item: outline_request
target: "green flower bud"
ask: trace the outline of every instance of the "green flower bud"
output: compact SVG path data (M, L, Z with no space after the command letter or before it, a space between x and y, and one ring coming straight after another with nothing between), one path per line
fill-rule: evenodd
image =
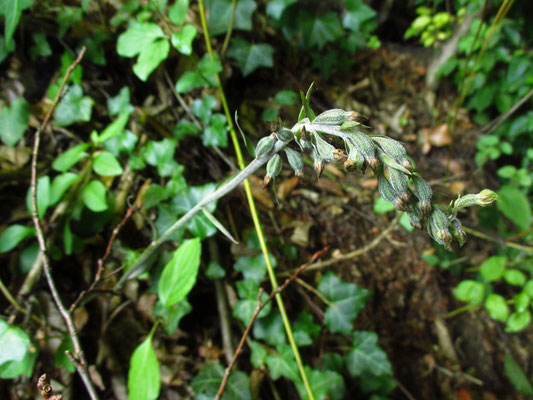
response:
M256 158L259 158L269 154L272 150L273 149L276 142L276 138L274 135L270 135L262 138L257 144L255 152L256 154Z
M410 171L412 170L412 166L407 157L406 149L397 141L391 138L384 136L373 136L372 139L374 142L378 143L382 150L400 164L404 168Z
M408 203L410 199L410 193L408 189L408 181L406 176L403 172L398 170L394 168L387 167L388 172L389 176L389 181L403 203Z
M332 109L324 112L320 114L313 120L313 124L324 125L341 125L348 120L348 113L341 109Z
M380 150L377 151L378 157L378 159L389 167L396 169L404 173L404 174L411 175L411 171L400 164L393 158L389 155L385 153Z
M303 161L300 153L288 147L285 147L284 150L287 156L287 161L288 159L289 164L294 171L297 176L302 176L303 174Z
M353 145L359 150L368 164L372 169L376 170L379 165L379 161L376 157L375 148L374 142L370 138L370 137L363 133L355 130L350 130L347 134L347 140L350 140Z
M467 237L467 233L463 230L461 222L456 218L455 217L451 219L449 229L453 237L458 243L460 247L462 247L466 241Z
M279 154L275 154L268 162L266 167L267 175L265 176L264 183L266 185L270 182L271 178L278 176L281 171L282 166L282 162L281 158Z
M335 147L326 141L316 132L311 132L315 140L315 146L316 150L320 157L324 162L330 162L334 161L334 153L336 149Z
M412 177L415 193L419 200L419 207L422 212L424 216L428 215L431 210L431 206L432 190L427 182L417 175L413 175Z
M324 167L324 163L322 159L318 153L314 148L313 150L314 164L314 168L317 175L317 179L319 179L323 171Z
M416 229L422 229L422 219L423 219L421 210L415 205L411 207L410 206L410 210L406 212L409 218L411 226Z
M468 194L464 196L458 198L453 204L453 211L455 215L459 210L464 208L476 205L484 207L498 200L498 195L494 192L488 189L486 189L477 194Z
M428 218L428 232L431 237L438 243L444 245L446 249L451 249L452 240L452 236L449 230L449 221L447 215L439 209L433 209Z
M345 163L345 167L347 171L351 172L357 170L363 171L365 166L364 165L365 160L362 154L355 145L354 145L350 139L345 140L345 144L348 150L348 159Z
M398 210L403 211L407 211L408 209L407 204L401 199L396 191L392 186L385 176L382 169L378 174L378 190L381 196L387 201L391 202Z
M280 141L287 142L293 139L294 137L294 135L291 130L284 127L281 127L275 134Z

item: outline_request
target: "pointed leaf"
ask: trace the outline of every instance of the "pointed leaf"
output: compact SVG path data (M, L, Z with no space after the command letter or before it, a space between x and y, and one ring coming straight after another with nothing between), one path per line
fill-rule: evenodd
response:
M12 250L14 248L21 242L25 239L29 237L35 236L35 228L21 225L12 225L5 229L0 236L0 253L5 253Z
M354 332L352 338L353 348L346 356L346 363L348 370L352 376L359 376L365 371L378 376L392 374L392 367L385 352L381 349L377 343L378 335L374 332L361 331L359 332Z
M31 376L33 372L33 367L37 354L37 350L32 344L28 335L20 328L10 325L3 320L0 320L0 347L2 350L0 353L0 378L5 379L9 379L17 377L21 375Z
M84 158L88 155L85 151L90 145L87 143L82 143L75 146L64 152L58 157L54 161L52 164L53 169L59 172L66 172L74 165L79 161Z
M24 98L15 98L12 102L10 107L5 107L0 113L0 137L3 143L9 147L13 147L17 144L24 134L28 125L30 113L29 109L29 105Z
M191 385L196 395L196 399L200 398L211 399L215 397L217 393L225 372L223 367L219 364L207 364L193 380ZM234 370L230 375L222 400L251 400L250 383L249 378L243 372Z
M159 39L147 45L142 51L133 67L133 71L138 78L143 81L146 81L151 73L156 69L161 62L167 58L170 47L169 43L167 39Z
M103 151L98 153L94 156L93 165L92 165L94 172L101 176L115 176L122 175L123 170L120 164L113 154L107 151Z
M216 217L215 217L204 207L202 207L202 211L210 221L212 224L216 226L218 230L222 233L231 241L236 244L238 243L233 237L231 234Z
M215 36L227 32L229 22L232 18L233 12L233 0L209 0L205 2L208 9L208 29L210 34ZM238 30L251 31L252 27L252 15L257 6L254 0L241 0L237 2L237 6L235 12L234 25L233 29Z
M192 52L192 42L196 36L197 32L196 28L192 25L185 25L180 32L176 32L172 35L171 40L173 46L181 53L189 56Z
M184 299L195 284L200 263L201 246L199 237L183 242L174 253L172 259L168 262L164 268L159 281L158 292L160 299L164 306L169 307Z
M273 67L273 61L272 56L274 52L274 48L267 44L262 43L256 44L251 44L245 40L237 37L231 41L231 45L227 53L228 57L232 58L238 61L241 70L244 76L248 75L256 69L260 67Z
M128 374L128 400L150 400L158 398L160 391L160 377L159 366L152 343L153 331L150 334L134 351L130 360L130 368Z
M82 193L82 197L85 205L92 211L96 212L100 212L104 211L108 209L106 198L106 189L103 183L97 180L93 180L85 187Z

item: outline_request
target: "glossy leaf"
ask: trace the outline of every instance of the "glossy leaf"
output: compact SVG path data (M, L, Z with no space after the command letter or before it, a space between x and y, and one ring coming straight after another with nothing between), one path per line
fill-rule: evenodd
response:
M368 290L359 287L355 284L341 281L334 273L328 272L319 283L318 290L323 293L331 304L326 311L324 321L332 333L340 333L349 334L353 329L353 323L355 318L364 307L366 300L370 294Z
M165 35L159 26L153 23L136 23L134 22L126 31L119 36L117 43L117 52L120 56L129 58L137 56L148 48L148 46L157 40L165 37Z
M15 224L10 226L6 229L0 235L0 253L5 253L10 251L13 249L26 238L35 236L35 229L32 227Z
M267 15L271 17L276 20L279 20L286 8L293 4L297 2L297 0L270 0L267 4L266 11Z
M198 70L190 71L185 72L178 80L175 87L178 93L186 93L192 90L209 86L216 86L216 78L215 74L221 71L222 67L217 57L215 60L210 60L207 54L198 62L197 66Z
M260 67L273 67L273 58L274 48L267 44L262 43L252 44L241 38L236 37L231 41L231 45L227 53L228 57L235 59L239 64L241 70L244 76L247 76Z
M352 338L352 350L346 356L346 365L351 376L359 376L364 372L369 372L378 376L392 374L392 367L385 352L381 349L377 343L378 337L375 332L359 331L361 332L354 332Z
M76 84L70 87L62 99L58 104L54 113L54 118L56 125L63 127L68 126L78 121L87 122L91 119L92 108L94 101L88 96L84 96L82 88L80 85Z
M75 373L76 369L75 365L69 359L65 352L68 351L71 353L74 351L72 340L67 334L63 339L60 344L57 348L54 355L54 361L56 366L61 366L71 373Z
M129 119L130 111L127 109L121 113L118 118L106 127L102 133L93 140L94 144L99 144L111 139L124 130Z
M278 92L277 92L274 98L276 102L282 105L289 106L298 104L299 98L298 94L295 92L291 90L282 90Z
M82 159L89 155L84 151L89 148L89 143L82 143L75 146L64 152L56 158L52 164L52 168L57 171L62 172L66 172L73 166Z
M128 86L123 86L117 95L108 99L107 102L107 108L110 116L113 116L121 114L125 112L131 113L133 111L133 107L130 102L130 90Z
M0 353L0 378L5 379L9 379L17 377L21 375L31 376L33 373L33 367L37 354L37 348L33 346L27 334L21 329L11 325L0 319L0 347L2 350Z
M169 13L168 15L172 23L179 26L183 24L185 20L189 6L189 0L176 0L173 5L169 9Z
M341 22L337 14L333 12L328 12L324 14L316 16L308 12L303 12L300 16L299 23L301 27L304 44L306 48L318 47L318 49L322 49L326 44L337 40L342 36L343 32Z
M106 198L106 189L103 183L97 180L93 180L83 189L82 196L85 205L92 211L96 212L100 212L104 211L108 209Z
M9 147L15 146L23 136L29 123L30 112L28 102L23 98L16 98L11 102L11 106L3 108L0 112L0 137L3 143Z
M130 366L128 374L128 400L150 400L158 398L160 391L160 377L159 366L153 346L152 341L154 329L150 334L134 351L130 360Z
M311 345L320 332L321 327L313 321L313 316L309 313L303 312L298 315L298 317L294 324L293 328L294 332L294 336L296 343L300 346L304 346Z
M6 2L2 5L0 5L0 15L4 15L4 39L6 43L11 42L16 28L19 22L21 15L23 11L31 6L33 2L32 0L11 0Z
M123 170L120 164L113 154L107 151L103 151L98 153L94 156L92 165L94 172L101 176L115 176L122 175Z
M196 28L192 25L185 25L180 32L176 32L172 35L171 40L172 45L181 53L189 56L192 52L192 42L196 36L197 32Z
M37 184L37 206L39 218L43 218L48 208L51 204L50 184L50 180L49 176L43 176L38 179ZM30 212L33 212L32 195L30 187L27 192L26 201L27 208Z
M196 282L198 270L200 263L201 246L199 237L183 242L174 252L172 259L168 262L164 268L159 281L158 290L159 298L164 306L169 307L186 298L186 297Z
M141 81L146 81L151 73L155 70L160 63L167 58L170 47L169 41L165 39L161 39L150 43L143 51L142 51L133 67L133 71Z
M517 286L521 286L525 285L527 279L524 273L516 269L509 269L504 272L503 276L505 281L511 285Z

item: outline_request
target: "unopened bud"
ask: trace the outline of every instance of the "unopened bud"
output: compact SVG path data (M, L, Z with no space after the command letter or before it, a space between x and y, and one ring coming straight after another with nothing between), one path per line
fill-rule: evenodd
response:
M431 206L432 190L427 182L417 175L413 175L412 177L414 189L415 189L415 193L419 200L419 207L425 217L427 215L431 212Z
M330 162L334 161L334 153L336 149L335 147L326 141L316 132L312 132L314 138L315 146L316 150L320 157L324 162Z
M294 135L291 130L284 127L282 127L275 133L278 139L282 141L287 142L293 139L294 137Z
M314 164L314 168L317 175L317 179L319 179L322 173L324 168L324 164L323 161L320 156L315 149L314 151L313 149Z
M270 135L266 137L264 137L258 142L255 150L256 158L259 158L264 156L270 153L274 147L274 146L276 142L276 138L274 135Z
M409 218L411 226L416 229L422 229L422 213L420 209L415 205L408 211L407 210L407 214Z
M278 176L281 171L282 163L282 162L281 158L279 154L276 154L268 161L266 169L267 173L264 180L265 185L266 185L270 182L271 178Z
M313 120L313 124L324 125L341 125L348 120L348 115L344 110L340 109L332 109L324 112L320 114Z
M333 157L334 161L338 162L342 162L346 161L348 156L347 155L345 151L341 149L335 149L333 152Z
M498 200L498 195L494 192L488 189L486 189L477 194L468 194L458 198L454 203L453 208L454 213L456 213L460 210L464 208L476 205L484 207Z
M370 138L370 137L363 133L352 129L352 130L346 132L347 138L356 148L362 155L370 167L376 171L379 165L379 161L377 160L375 150L375 146L374 142Z
M378 186L378 190L383 199L390 202L394 204L395 200L398 198L398 194L393 188L390 183L386 178L382 170L377 174Z
M285 147L284 150L287 156L287 159L291 167L295 172L296 175L299 176L303 175L303 161L300 153L288 147Z
M389 175L389 180L392 186L397 193L401 200L405 203L409 202L410 198L410 194L408 190L408 181L404 173L394 168L389 167L387 168Z
M428 232L433 239L438 243L444 245L447 249L450 247L452 240L452 236L449 230L449 221L447 216L440 209L434 208L428 218Z
M454 217L450 222L450 231L453 237L458 243L460 247L462 247L466 241L467 237L467 235L463 228L461 223L458 219Z

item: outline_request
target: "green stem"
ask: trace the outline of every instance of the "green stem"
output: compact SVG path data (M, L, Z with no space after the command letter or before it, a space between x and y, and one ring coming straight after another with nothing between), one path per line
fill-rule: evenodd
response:
M460 314L467 311L473 310L479 307L480 306L472 304L468 304L464 306L463 306L449 312L445 315L445 318L450 318Z
M26 313L26 311L16 300L11 294L0 278L0 290L4 295L9 302L10 303L11 303L16 310L23 313Z
M232 3L233 8L232 11L232 15L229 23L227 32L221 49L220 52L221 57L224 57L224 55L228 47L232 32L234 26L236 11L238 0L233 0Z
M245 179L244 184L247 200L249 204L251 214L265 260L270 281L272 286L272 290L276 290L278 286L276 277L270 260L268 248L265 240L248 179ZM278 293L275 297L283 321L287 336L309 399L314 400L315 398L305 371L301 357L293 335L292 329L287 315L281 295ZM216 76L219 93L230 130L230 134L238 162L241 169L245 168L244 160L227 102L221 80L218 72ZM207 27L203 0L199 0L199 7L202 26L207 49L210 59L214 61L214 56Z

